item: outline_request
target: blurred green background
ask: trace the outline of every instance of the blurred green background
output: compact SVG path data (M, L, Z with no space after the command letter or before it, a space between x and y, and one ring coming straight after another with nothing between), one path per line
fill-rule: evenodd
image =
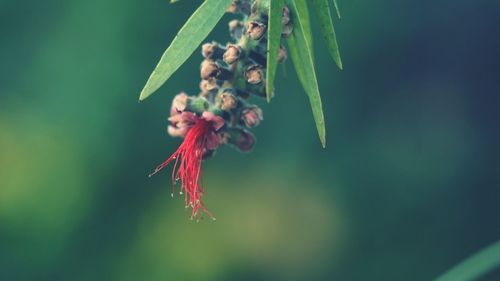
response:
M500 134L499 129L500 111L500 3L493 0L378 1L338 0L344 18L336 23L345 70L338 72L317 33L315 49L327 126L327 149L320 146L307 99L298 82L290 62L277 74L277 97L269 104L259 100L265 111L265 122L254 130L259 140L253 153L243 155L225 146L214 159L204 163L205 201L218 220L193 223L179 196L171 200L168 172L148 179L146 175L181 143L165 134L171 98L181 90L197 95L201 56L198 51L155 96L139 104L137 96L160 56L180 28L201 1L182 1L171 6L166 0L121 0L29 1L0 0L0 8L0 280L427 280L431 280L458 262L483 247L500 239ZM207 40L226 42L228 14ZM480 280L500 280L498 269Z

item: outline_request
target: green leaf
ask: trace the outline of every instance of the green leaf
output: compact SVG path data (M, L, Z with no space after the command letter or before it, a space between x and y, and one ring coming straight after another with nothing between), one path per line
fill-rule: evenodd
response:
M341 16L339 8L337 1L338 0L333 0L333 2L337 15L338 18L341 19Z
M488 273L494 270L500 266L500 241L486 247L458 264L442 275L438 277L435 281L469 281L476 280Z
M321 32L323 36L326 41L328 49L333 59L339 68L341 69L343 68L338 45L333 24L332 17L330 11L330 7L329 0L312 0L312 5L319 23Z
M304 32L304 33L309 43L310 41L310 46L313 53L314 55L313 46L314 46L312 30L310 18L310 15L307 3L310 0L298 0L294 2L296 3L296 5L301 12L301 15L303 19L302 24Z
M321 99L315 71L312 49L310 39L306 36L305 23L308 19L304 8L307 9L305 0L286 0L287 4L291 9L291 18L294 24L294 28L292 33L288 39L288 44L292 61L293 61L299 80L301 83L308 96L319 136L323 147L326 147L326 131Z
M280 46L281 38L281 27L282 9L284 4L284 0L273 0L269 2L269 8L268 31L268 44L266 80L266 93L267 101L270 102L271 94L274 89L274 81L276 73L277 67L277 63Z
M149 78L140 95L139 100L142 101L153 93L163 84L167 81L170 77L190 56L198 47L200 44L208 35L225 13L232 0L205 0L186 22L165 52L162 56L158 64Z

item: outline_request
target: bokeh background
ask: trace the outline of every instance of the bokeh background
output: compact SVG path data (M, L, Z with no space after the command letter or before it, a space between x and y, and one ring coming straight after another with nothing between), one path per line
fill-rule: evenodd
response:
M198 51L158 93L139 105L138 95L155 64L184 22L201 2L186 0L170 6L166 0L122 0L28 1L2 0L0 4L0 280L431 280L472 253L500 239L500 111L500 2L492 0L379 1L339 0L343 19L336 24L345 70L337 70L317 33L315 51L327 126L327 149L321 149L307 100L289 62L278 72L276 97L270 105L261 101L266 119L255 131L259 141L253 153L243 155L226 146L204 166L207 204L216 215L218 221L191 222L180 198L171 199L168 171L149 180L146 175L181 143L165 134L171 98L181 90L197 94L201 56ZM228 14L207 39L226 42ZM480 280L500 280L499 269Z

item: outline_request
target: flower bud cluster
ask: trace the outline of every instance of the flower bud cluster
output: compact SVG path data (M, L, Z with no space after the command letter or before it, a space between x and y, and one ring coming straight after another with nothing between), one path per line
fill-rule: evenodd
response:
M240 16L236 19L229 22L229 31L233 41L224 45L216 42L206 43L201 47L201 52L204 59L200 67L200 93L196 96L189 96L183 92L174 97L170 113L168 132L173 137L185 137L188 130L193 124L193 115L202 116L208 112L215 114L224 120L224 124L216 133L218 144L206 148L205 156L213 155L215 148L223 144L229 144L244 152L250 151L255 143L255 136L248 130L258 125L263 119L262 109L248 102L250 96L266 97L265 81L267 60L267 34L268 12L260 0L234 0L227 11ZM282 22L282 36L287 37L292 30L288 7L283 7ZM283 63L287 57L286 49L281 47L279 51L278 62Z

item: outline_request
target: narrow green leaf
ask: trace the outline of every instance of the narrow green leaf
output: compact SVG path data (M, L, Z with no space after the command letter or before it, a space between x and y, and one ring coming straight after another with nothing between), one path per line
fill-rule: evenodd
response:
M490 245L469 257L464 260L433 281L468 281L477 280L481 277L490 272L500 267L500 241Z
M268 44L266 80L266 93L267 101L269 102L271 98L271 94L274 89L274 81L277 68L278 55L279 53L281 38L281 27L282 9L284 4L284 0L273 0L269 2L269 8L268 31Z
M286 0L287 4L291 9L291 18L294 24L294 28L292 33L288 39L288 44L292 61L293 61L298 77L309 98L318 133L323 147L326 147L326 132L321 99L315 71L311 42L306 34L304 22L308 19L304 10L306 0Z
M328 49L333 59L339 68L341 69L343 68L338 45L334 28L332 18L330 11L330 7L329 0L312 0L311 2L317 19L319 23L321 32L323 36L326 41Z
M200 44L208 35L225 13L232 0L205 0L186 22L165 52L162 56L158 64L152 73L140 95L139 100L142 101L156 91L161 85L167 81L170 77L190 56L198 47Z
M299 1L295 1L295 3L297 7L301 12L302 22L302 26L304 31L304 35L305 35L308 41L312 51L314 55L314 53L313 49L314 43L311 24L309 9L307 3L310 0L304 1L306 0L297 0Z
M341 19L340 9L339 8L337 0L333 0L333 2L337 15L338 18Z

